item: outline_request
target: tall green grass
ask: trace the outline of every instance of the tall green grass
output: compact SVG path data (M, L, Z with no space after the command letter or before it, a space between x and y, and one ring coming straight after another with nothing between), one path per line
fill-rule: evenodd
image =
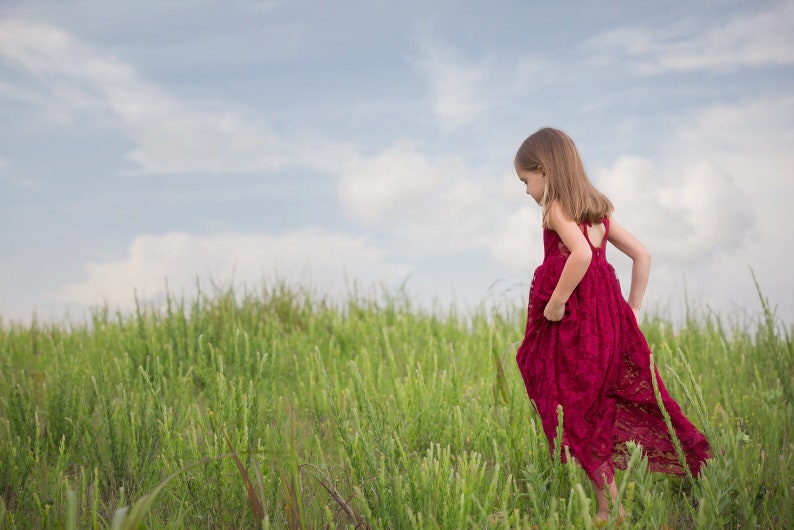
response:
M0 528L552 528L594 528L595 501L585 474L572 465L555 464L514 362L514 352L524 328L523 300L461 314L454 306L441 314L422 310L402 291L350 296L340 303L306 289L281 283L245 292L199 292L191 302L171 297L159 310L139 303L131 316L98 307L86 323L0 325ZM699 480L650 474L639 448L633 448L628 469L616 476L627 516L620 528L789 528L794 525L793 358L790 325L779 322L763 296L756 319L727 323L717 315L691 310L680 327L657 314L646 317L642 325L671 394L711 441L716 455Z

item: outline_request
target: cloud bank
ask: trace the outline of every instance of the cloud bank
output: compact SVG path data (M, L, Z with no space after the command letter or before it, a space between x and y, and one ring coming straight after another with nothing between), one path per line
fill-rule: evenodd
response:
M194 294L196 280L205 286L214 283L225 286L230 284L256 286L267 280L284 280L313 286L323 293L342 295L355 281L367 286L383 282L388 286L402 281L413 271L409 265L391 261L384 250L370 244L363 237L330 232L320 229L309 228L280 235L230 233L202 236L176 232L159 235L140 235L130 244L127 256L115 260L88 263L85 268L85 278L81 281L64 287L55 295L60 300L90 306L107 303L125 308L132 307L135 292L143 300L161 300L165 293L166 283L172 293Z
M59 119L89 116L100 116L111 120L122 134L130 138L136 146L126 156L135 164L136 172L160 174L236 172L262 172L283 167L296 156L265 124L254 124L229 111L204 111L176 98L157 85L148 81L130 65L106 52L84 43L67 32L50 25L19 20L0 20L0 57L13 63L36 79L46 94L40 99L55 100L48 104L51 112L57 112Z
M700 70L720 71L733 70L743 67L755 67L773 65L794 65L794 6L791 2L778 2L764 11L753 13L736 12L706 25L691 21L654 29L627 27L613 29L592 38L586 43L587 48L596 52L598 61L613 64L628 61L636 63L642 73L655 74Z

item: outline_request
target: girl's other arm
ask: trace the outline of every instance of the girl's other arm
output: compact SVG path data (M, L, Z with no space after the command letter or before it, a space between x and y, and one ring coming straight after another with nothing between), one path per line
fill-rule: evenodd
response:
M630 292L628 298L628 302L635 313L635 317L639 313L647 286L650 271L651 255L644 245L610 216L609 233L608 240L617 248L633 261Z
M549 227L557 232L563 242L570 252L562 271L557 284L544 311L544 316L551 321L558 321L563 318L566 302L587 271L592 258L592 251L579 226L565 215L558 203L554 202L549 206L548 219Z

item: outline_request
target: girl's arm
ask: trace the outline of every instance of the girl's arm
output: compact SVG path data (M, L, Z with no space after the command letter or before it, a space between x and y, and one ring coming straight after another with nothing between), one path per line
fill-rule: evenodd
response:
M647 286L650 271L651 255L644 245L610 216L608 240L617 248L633 261L630 292L627 301L637 316L638 315Z
M557 232L563 242L570 252L556 286L544 311L544 316L551 321L558 321L563 318L566 302L587 271L592 258L592 250L579 226L566 216L557 202L552 202L548 211L548 227Z

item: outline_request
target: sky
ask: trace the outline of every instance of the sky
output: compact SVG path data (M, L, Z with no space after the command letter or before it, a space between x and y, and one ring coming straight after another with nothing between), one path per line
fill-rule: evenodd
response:
M717 0L592 2L462 1L101 0L0 1L0 321L79 321L100 305L127 312L137 299L161 305L166 291L186 299L224 285L253 291L277 281L306 286L329 297L405 289L420 305L463 308L525 302L533 270L543 259L540 209L525 192L513 169L513 156L524 138L544 125L563 129L576 141L590 178L615 203L615 217L652 252L653 265L644 308L675 314L687 305L729 318L754 317L761 309L752 274L783 322L794 321L794 217L791 204L794 186L794 2ZM613 247L608 252L625 292L630 282L630 261Z

